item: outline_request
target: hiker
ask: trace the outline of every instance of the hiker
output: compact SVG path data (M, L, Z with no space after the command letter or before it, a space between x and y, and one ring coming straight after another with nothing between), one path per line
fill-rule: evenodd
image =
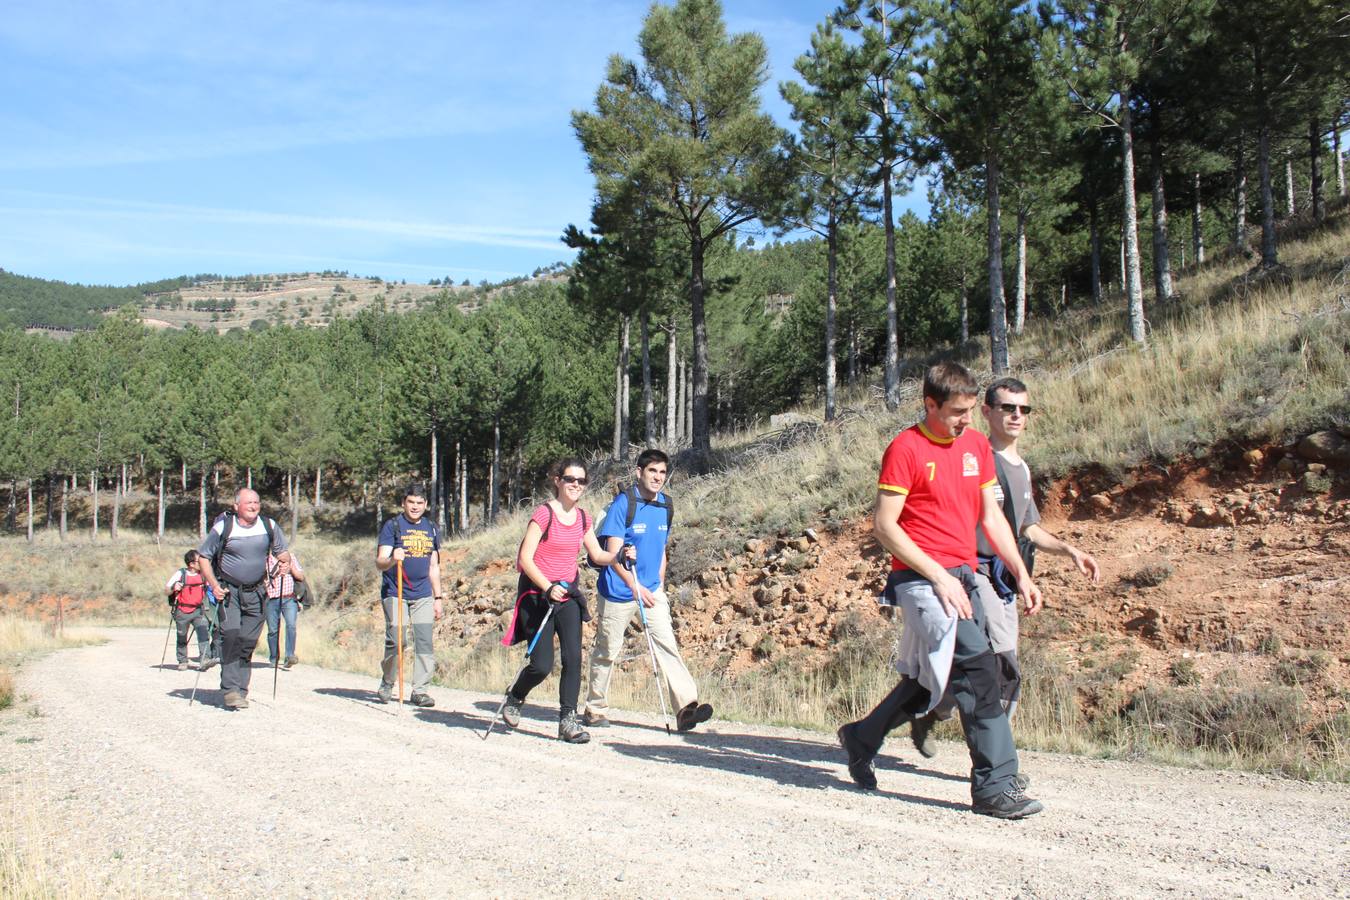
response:
M999 558L1010 568L1030 614L1040 608L1041 596L1017 551L1016 543L992 489L997 482L989 440L970 426L979 388L967 369L953 362L939 362L927 370L923 384L924 420L895 436L883 455L874 515L874 535L893 560L881 603L902 608L904 623L897 669L905 678L863 719L842 725L837 734L847 754L849 773L857 785L870 791L878 786L872 763L889 731L934 709L949 687L956 701L971 758L972 811L1014 820L1043 810L1018 784L1018 760L1006 714L1000 702L997 663L983 628L983 604L971 598L979 588L975 579L977 526L983 526Z
M297 614L299 610L299 603L296 596L299 585L305 582L305 574L296 556L293 552L285 563L271 556L268 561L267 598L265 609L269 653L268 662L270 666L277 662L279 646L278 630L283 620L285 624L285 656L280 662L281 668L290 669L298 660L295 655Z
M233 510L217 520L198 549L198 569L218 598L222 640L221 685L226 710L247 709L252 656L263 628L268 559L273 556L279 561L288 561L290 556L284 534L273 519L260 515L260 497L254 490L242 488L237 491Z
M440 538L435 524L424 517L428 506L426 490L419 484L410 484L404 491L401 513L383 522L377 542L376 566L383 574L381 581L381 603L385 620L385 648L382 666L382 677L377 694L380 703L390 702L398 672L398 568L402 564L402 621L411 626L414 655L412 690L409 700L415 707L432 708L435 702L427 692L435 667L433 644L434 623L442 618L444 612L439 558Z
M519 725L522 707L529 692L549 675L554 665L553 636L557 635L562 661L559 695L559 739L569 743L587 743L591 738L578 719L576 711L580 688L582 623L590 620L586 597L578 583L578 556L583 545L595 566L607 566L621 556L619 551L603 551L596 539L591 519L577 504L587 484L586 465L578 458L565 458L552 468L554 498L534 509L518 551L517 566L520 574L513 618L502 641L505 647L540 635L527 665L506 695L500 718L513 729Z
M597 584L598 594L597 625L589 662L589 688L582 724L591 728L609 726L607 696L614 658L622 651L625 631L637 610L634 597L640 601L653 642L655 664L664 678L679 732L686 732L712 717L712 705L698 703L697 687L680 656L673 631L669 599L665 591L666 549L674 511L669 497L662 492L668 476L670 461L667 454L655 448L644 450L637 458L635 483L614 498L598 530L600 544L613 553L625 545L633 545L637 560L631 569L618 561L601 571Z
M174 572L166 584L166 591L177 633L176 648L177 668L181 671L189 668L188 655L189 632L195 629L199 650L198 665L201 672L218 663L212 638L212 631L207 613L209 587L197 567L198 550L189 549L184 556L185 567Z

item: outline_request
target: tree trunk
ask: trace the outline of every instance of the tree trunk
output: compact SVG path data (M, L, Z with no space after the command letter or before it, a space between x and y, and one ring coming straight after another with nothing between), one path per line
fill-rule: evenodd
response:
M91 539L97 540L99 529L99 514L98 481L97 471L95 470L90 472L89 482L90 488L92 522L91 525Z
M314 482L314 506L316 510L322 507L321 483L322 469L322 464L316 466Z
M1243 253L1246 249L1247 180L1244 155L1245 151L1245 133L1239 136L1236 153L1235 174L1235 221L1233 245L1236 252Z
M246 486L249 490L253 489L253 479L252 466L247 466ZM236 471L236 478L237 476L237 469Z
M27 481L27 510L26 533L27 542L31 544L34 540L34 522L33 499L33 479L30 477Z
M629 359L629 315L622 315L619 323L615 372L616 381L615 393L612 456L615 460L622 460L627 441L627 370Z
M188 488L188 470L186 460L181 460L181 477L182 491L186 492Z
M458 441L455 446L455 450L459 472L459 486L458 501L459 505L458 522L458 528L462 530L468 526L468 479L467 460L461 450L461 445Z
M500 413L494 413L493 426L493 445L487 499L485 506L489 522L495 522L499 509L498 490L500 475L501 443L500 418Z
M45 506L46 510L45 523L45 529L51 530L54 519L54 492L56 484L56 476L48 475L45 493Z
M687 361L682 372L684 381L682 391L684 399L684 429L683 440L687 445L692 446L693 440L694 418L694 395L692 365Z
M1275 227L1275 214L1270 159L1270 133L1269 126L1263 122L1260 129L1258 145L1258 166L1259 170L1262 212L1261 267L1270 268L1278 265L1278 254Z
M679 362L677 346L677 325L675 313L672 311L668 325L666 394L666 417L665 440L668 447L673 447L677 440L677 411L679 402L678 387L678 374Z
M1200 173L1196 172L1193 177L1192 234L1192 244L1194 264L1198 268L1204 264L1204 244Z
M1169 240L1165 188L1165 172L1162 143L1157 134L1157 123L1155 118L1155 134L1150 146L1152 185L1152 208L1155 297L1159 303L1170 302L1173 293L1169 250Z
M824 420L828 422L835 420L837 379L835 350L838 280L837 250L838 224L834 210L832 206L828 215L827 230L827 300L825 314L825 369L824 373L825 401Z
M1130 338L1140 345L1146 341L1146 329L1138 237L1131 104L1131 89L1127 88L1122 91L1121 108L1123 208L1123 228L1125 251L1125 280Z
M699 474L706 473L710 462L710 442L708 397L709 381L708 342L705 318L704 256L706 250L699 226L695 224L691 242L691 316L693 335L692 410L689 425L694 461L694 471Z
M1286 155L1286 162L1285 170L1286 178L1286 190L1287 216L1291 218L1296 215L1297 209L1296 191L1293 166L1292 155Z
M673 439L678 443L683 443L686 432L686 411L687 379L686 364L682 358L677 363L677 379L675 395L676 417L676 431Z
M1014 314L1013 332L1018 335L1022 334L1024 326L1027 301L1027 250L1026 229L1027 211L1023 203L1019 200L1017 212L1016 283L1016 298Z
M1095 199L1089 204L1089 225L1092 297L1094 305L1101 305L1103 297L1101 275L1101 253L1098 211Z
M207 469L203 467L199 484L199 538L205 538L207 527Z
M164 534L165 522L165 505L164 501L165 473L161 467L159 474L157 489L156 544L162 544Z
M959 286L960 338L963 346L970 341L969 322L969 304L967 279L963 270Z
M60 511L59 528L60 538L62 542L66 541L68 526L68 485L63 477L61 480L61 492Z
M884 375L885 401L888 409L893 410L899 406L899 372L897 288L895 248L895 232L893 212L891 160L886 160L884 166L883 191L883 211L885 229L887 326Z
M117 541L120 522L120 509L123 496L125 492L126 474L126 468L124 464L120 469L120 478L114 484L114 500L110 528L110 536L112 540Z
M288 478L291 521L289 538L292 542L296 539L298 532L298 512L300 492L299 475L288 471Z
M430 485L427 499L433 505L432 516L433 520L437 522L439 528L444 532L444 518L440 502L439 481L440 472L439 463L438 430L433 426L430 430L429 469Z
M986 153L986 195L988 230L987 235L987 256L989 292L991 367L994 377L1004 376L1009 371L1009 354L1005 303L1004 305L1002 245L1001 240L999 183L1000 175L999 160L992 149Z
M650 345L650 313L644 308L640 315L641 360L644 417L644 440L647 447L654 447L658 441L655 404L652 375Z
M1315 221L1319 223L1323 221L1325 216L1322 193L1323 189L1323 180L1320 155L1322 147L1319 127L1316 117L1309 122L1309 137L1310 187L1312 214Z
M1347 195L1347 187L1344 168L1344 160L1341 147L1341 130L1339 120L1333 124L1332 137L1333 151L1336 173L1338 195L1344 199Z

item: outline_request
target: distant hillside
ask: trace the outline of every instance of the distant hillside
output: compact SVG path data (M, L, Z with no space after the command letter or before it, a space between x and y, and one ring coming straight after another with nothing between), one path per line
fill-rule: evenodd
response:
M95 328L103 315L130 303L139 309L147 325L160 328L181 328L189 326L223 333L233 328L261 328L281 324L327 325L336 318L351 316L370 305L382 294L390 311L408 311L424 305L433 297L452 293L461 309L470 310L497 290L527 280L521 277L497 284L459 285L437 279L429 284L412 284L340 272L267 274L228 277L212 274L179 277L125 287L83 285L23 276L0 270L0 328L13 325L31 330L70 332ZM562 264L536 272L534 278L556 279Z

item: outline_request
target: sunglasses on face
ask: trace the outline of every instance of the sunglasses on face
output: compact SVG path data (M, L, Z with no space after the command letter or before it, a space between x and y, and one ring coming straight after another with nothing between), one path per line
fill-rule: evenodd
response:
M1022 405L1010 403L998 403L997 408L1004 413L1010 415L1020 412L1024 416L1028 416L1033 412L1033 407L1029 405Z
M584 487L588 482L587 476L561 475L560 478L565 484L578 484Z

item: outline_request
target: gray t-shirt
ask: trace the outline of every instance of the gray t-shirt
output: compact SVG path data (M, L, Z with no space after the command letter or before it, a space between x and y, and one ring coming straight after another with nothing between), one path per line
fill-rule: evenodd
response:
M266 528L263 523L263 517L259 516L251 526L245 526L237 520L233 524L228 541L221 554L217 575L237 584L250 585L263 580L266 574L269 548ZM198 549L198 553L213 561L219 548L225 519L215 523ZM273 551L277 553L287 549L287 542L283 531L272 521L274 540Z
M1029 525L1039 523L1040 515L1032 493L1030 472L1024 460L1014 465L995 451L994 458L999 481L994 485L995 497L1006 515L1007 507L1003 490L1004 481L1009 485L1015 519L1008 522L1014 531L1014 536L1020 539L1022 530ZM996 554L981 528L977 532L977 551L980 556L991 557Z

